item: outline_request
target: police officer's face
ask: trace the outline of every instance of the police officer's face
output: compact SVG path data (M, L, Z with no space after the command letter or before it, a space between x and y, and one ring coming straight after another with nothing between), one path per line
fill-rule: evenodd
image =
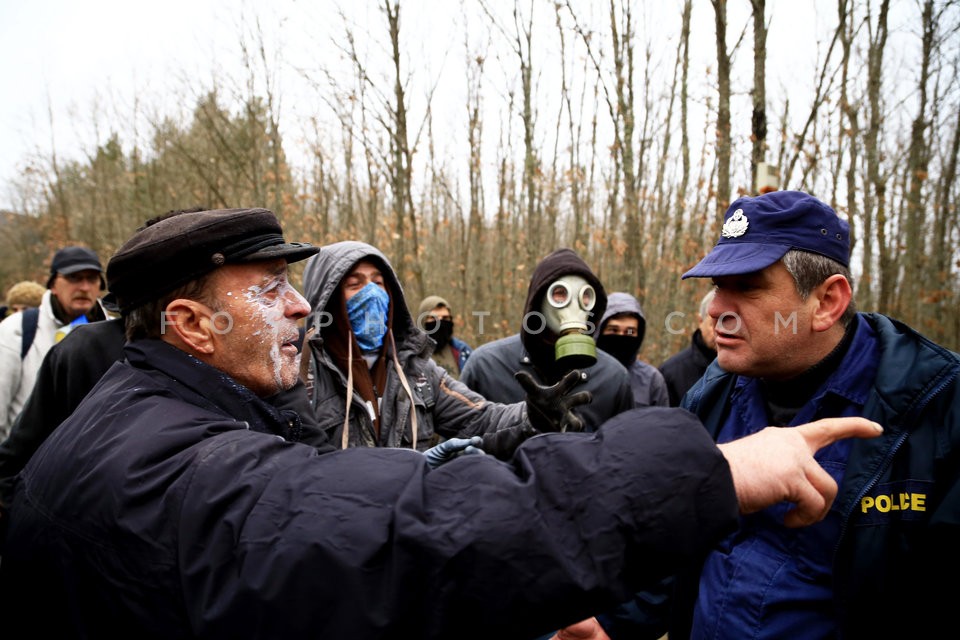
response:
M309 313L310 306L288 281L288 266L284 259L227 265L214 272L211 288L219 307L211 318L216 336L215 365L262 398L291 387L296 383L299 371L300 356L296 343L299 337L298 321Z
M716 294L708 309L709 316L715 321L716 343L719 364L726 370L737 374L774 379L786 379L801 373L817 362L823 355L810 348L816 337L812 324L813 312L817 303L816 296L811 296L805 301L800 298L793 279L782 263L778 262L759 272L743 275L715 277Z

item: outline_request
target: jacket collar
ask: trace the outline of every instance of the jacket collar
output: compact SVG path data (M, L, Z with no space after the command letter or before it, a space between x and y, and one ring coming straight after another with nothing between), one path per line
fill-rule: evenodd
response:
M225 373L158 339L146 339L127 343L124 350L128 362L135 368L149 372L154 371L171 379L172 383L181 387L191 403L219 411L236 420L245 422L250 430L282 436L287 439L296 440L300 427L300 418L294 411L279 410L261 399L244 386Z

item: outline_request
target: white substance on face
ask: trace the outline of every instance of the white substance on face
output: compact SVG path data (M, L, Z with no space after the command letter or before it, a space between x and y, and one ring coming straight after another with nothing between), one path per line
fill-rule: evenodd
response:
M282 344L295 340L298 336L295 324L285 317L283 300L292 292L296 295L296 290L284 279L267 287L252 285L244 292L244 296L254 309L255 313L264 324L265 329L256 331L251 335L270 341L269 358L273 371L273 377L278 389L284 389L283 373L286 365L297 367L297 358L292 359L281 351Z

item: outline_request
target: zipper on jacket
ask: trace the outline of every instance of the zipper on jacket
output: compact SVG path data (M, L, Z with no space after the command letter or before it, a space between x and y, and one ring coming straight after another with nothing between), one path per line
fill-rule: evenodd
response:
M851 516L856 507L867 493L876 485L884 471L888 468L896 454L910 434L910 430L905 429L899 438L893 444L875 473L858 493L848 509L843 515L841 528L837 542L834 549L834 559L837 554L847 531ZM949 376L942 382L909 412L898 424L912 424L925 407L957 377L957 372Z

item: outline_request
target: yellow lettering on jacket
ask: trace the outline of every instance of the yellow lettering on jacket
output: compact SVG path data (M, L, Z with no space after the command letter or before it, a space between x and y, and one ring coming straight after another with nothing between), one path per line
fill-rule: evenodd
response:
M895 493L891 494L882 494L875 497L868 496L861 499L861 513L868 513L872 510L882 513L886 513L900 511L925 511L926 494L920 493Z

